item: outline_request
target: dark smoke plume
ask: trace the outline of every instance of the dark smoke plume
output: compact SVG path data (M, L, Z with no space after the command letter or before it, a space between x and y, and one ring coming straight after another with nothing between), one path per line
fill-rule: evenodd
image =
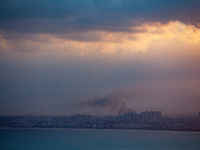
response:
M89 106L87 107L97 108L106 109L113 112L117 112L119 114L125 113L133 111L133 109L128 107L127 108L126 101L126 96L123 95L118 93L119 94L113 95L108 95L102 98L98 98L86 101L81 102L76 105L81 106Z

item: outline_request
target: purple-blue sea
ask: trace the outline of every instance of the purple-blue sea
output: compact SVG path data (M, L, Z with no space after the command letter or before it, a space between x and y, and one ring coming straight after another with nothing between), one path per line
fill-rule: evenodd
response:
M165 131L156 131L134 130L111 130L79 129L16 129L2 128L0 131L0 150L200 150L200 132L187 132Z

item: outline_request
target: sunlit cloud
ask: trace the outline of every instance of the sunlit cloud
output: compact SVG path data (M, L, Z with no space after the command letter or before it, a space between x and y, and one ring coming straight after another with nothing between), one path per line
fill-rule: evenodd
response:
M143 52L151 50L157 50L161 51L167 48L179 51L180 49L184 50L186 46L190 47L192 44L192 48L198 49L200 45L200 29L192 25L188 25L177 21L174 22L170 22L166 24L156 23L149 23L141 25L142 26L132 27L133 32L114 32L98 31L82 32L78 34L73 34L71 38L69 34L68 37L63 37L64 35L41 34L37 34L25 35L19 39L10 39L3 35L1 37L1 45L2 49L9 49L12 51L21 51L32 52L36 51L40 53L49 53L65 55L77 55L81 56L97 54L114 55L119 55L123 57L132 55L136 52ZM143 32L135 32L135 30L141 31Z

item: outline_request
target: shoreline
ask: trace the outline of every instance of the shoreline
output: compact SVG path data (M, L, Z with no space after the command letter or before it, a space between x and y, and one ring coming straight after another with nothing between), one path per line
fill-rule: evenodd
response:
M123 129L109 128L111 129L105 128L100 128L102 129L94 128L68 128L62 127L64 128L60 127L0 127L0 130L5 129L27 129L27 130L29 129L34 130L32 129L39 130L47 130L51 129L56 130L102 130L106 131L107 129L107 131L111 130L116 131L139 131L154 132L187 132L196 133L200 133L200 131L183 130L153 130L147 129L149 130L145 129Z

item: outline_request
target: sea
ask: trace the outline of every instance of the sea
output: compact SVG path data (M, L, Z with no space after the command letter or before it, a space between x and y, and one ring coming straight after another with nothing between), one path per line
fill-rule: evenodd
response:
M88 129L37 129L35 128L31 129L1 128L0 131L0 150L200 150L200 132L188 132L166 131L159 131L137 130L124 130Z

